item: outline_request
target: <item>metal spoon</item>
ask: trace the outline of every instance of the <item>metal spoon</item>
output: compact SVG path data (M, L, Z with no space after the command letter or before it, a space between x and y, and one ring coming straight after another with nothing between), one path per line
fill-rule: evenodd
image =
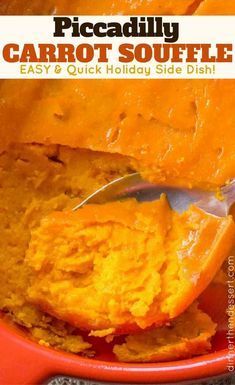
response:
M139 173L134 173L116 179L97 190L73 208L73 212L83 207L84 205L94 203L99 204L117 200L120 200L132 197L136 198L140 202L157 200L161 194L165 193L172 208L178 212L182 212L186 210L190 204L194 203L200 208L209 213L218 216L224 216L228 215L231 208L235 201L235 179L229 184L221 188L220 193L220 200L216 193L197 189L184 189L160 186L144 181L141 177Z

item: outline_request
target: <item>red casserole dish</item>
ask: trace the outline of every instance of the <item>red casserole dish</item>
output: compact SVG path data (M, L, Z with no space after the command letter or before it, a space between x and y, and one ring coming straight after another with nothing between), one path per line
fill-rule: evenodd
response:
M59 374L100 381L124 383L153 383L157 384L162 383L172 383L186 381L190 381L202 379L228 373L228 350L224 349L225 343L225 333L217 333L216 337L213 342L213 350L215 351L210 354L190 359L175 362L156 364L127 364L108 361L106 357L102 359L102 355L96 359L85 358L71 354L56 351L39 345L27 339L21 331L18 331L16 327L7 324L1 320L0 323L0 352L1 358L0 381L0 385L34 385L39 384L54 376Z

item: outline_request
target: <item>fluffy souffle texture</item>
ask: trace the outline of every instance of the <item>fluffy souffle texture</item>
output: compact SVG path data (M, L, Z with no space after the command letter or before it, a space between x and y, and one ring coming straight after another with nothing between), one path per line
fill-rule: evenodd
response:
M27 298L28 285L31 275L30 269L25 262L25 255L31 235L31 231L39 225L41 219L51 211L69 209L78 203L84 197L114 178L129 172L129 161L119 156L110 156L106 154L99 154L94 152L75 150L58 146L42 146L32 145L27 146L15 145L0 154L0 227L1 231L0 248L0 268L1 274L4 278L0 288L0 307L7 316L27 328L28 333L43 343L62 348L74 352L80 352L88 349L90 345L77 336L78 330L40 311L37 306L31 305Z

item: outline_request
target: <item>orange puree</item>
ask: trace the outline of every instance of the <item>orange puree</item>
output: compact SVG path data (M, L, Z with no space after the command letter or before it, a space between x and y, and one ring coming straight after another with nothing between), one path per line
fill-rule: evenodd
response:
M5 0L0 2L0 14L50 14L74 14L87 15L112 14L151 15L156 14L163 15L167 14L168 15L195 14L235 14L235 9L234 0L226 0L226 7L224 1L225 0L148 0L146 4L146 0L101 0L97 1L79 0L49 0L45 1L41 0Z
M213 188L224 184L234 177L235 163L235 141L230 139L234 137L234 120L235 80L124 80L82 80L2 81L0 85L0 117L1 121L0 136L1 147L5 147L10 142L59 144L111 153L117 153L131 157L134 167L142 172L146 178L165 184ZM227 0L225 5L223 0L150 0L146 1L142 0L103 0L95 1L79 0L17 1L7 0L0 3L0 13L7 14L105 14L209 14L235 14L235 4L233 0Z
M218 218L208 214L193 206L181 215L171 210L163 195L160 200L152 203L139 203L135 201L115 202L102 205L89 205L75 212L56 212L43 219L40 227L32 232L32 236L26 256L26 263L35 271L28 291L29 299L44 310L77 327L89 330L107 330L107 334L114 333L123 333L127 331L161 324L179 315L192 303L211 281L227 255L233 243L235 232L232 217Z
M72 149L59 146L17 145L1 153L0 160L0 273L3 278L0 287L0 309L9 318L18 324L23 325L29 336L39 340L41 344L63 349L76 353L87 351L90 345L79 337L79 331L73 327L47 314L40 311L38 307L30 303L27 294L28 285L31 278L31 272L25 261L25 253L27 249L32 229L39 226L40 220L49 213L56 210L68 210L73 207L82 199L109 181L128 172L128 161L119 156Z
M234 15L235 13L235 4L234 0L228 0L225 4L224 0L199 0L200 4L197 9L195 13L195 14L204 15L212 14L213 15Z
M212 322L209 316L198 309L196 304L194 304L184 313L166 326L143 332L139 334L127 336L125 344L119 345L115 345L114 352L120 361L129 362L152 362L173 361L178 359L189 358L195 355L206 354L211 347L210 338L215 334L216 324Z
M91 15L96 14L142 14L184 14L190 12L192 8L191 7L194 3L194 10L197 6L194 0L148 0L147 5L145 0L100 0L96 1L84 0L49 0L45 1L41 0L24 0L23 2L20 0L3 0L5 1L0 3L0 13L17 14L65 14Z
M155 180L159 183L175 185L199 185L205 188L219 186L234 177L235 163L235 141L230 139L234 136L234 125L233 102L235 98L235 81L218 80L212 81L169 80L145 81L108 80L48 81L6 81L1 84L0 94L4 103L0 103L0 116L1 120L0 141L5 143L13 140L19 142L58 143L71 146L112 153L117 153L132 157L132 162L135 168L143 172L147 177Z

